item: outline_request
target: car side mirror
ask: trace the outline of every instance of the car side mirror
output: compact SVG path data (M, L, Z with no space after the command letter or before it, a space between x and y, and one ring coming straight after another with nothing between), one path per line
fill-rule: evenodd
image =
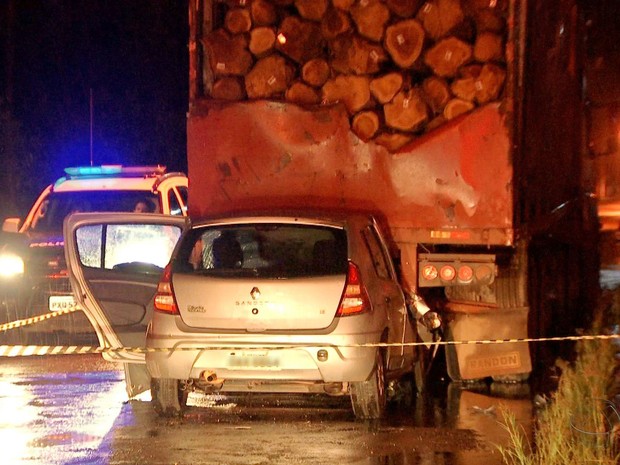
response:
M16 218L11 217L13 218L6 218L3 223L2 227L2 231L5 232L11 233L15 233L19 232L19 228L21 220L22 219L14 217Z

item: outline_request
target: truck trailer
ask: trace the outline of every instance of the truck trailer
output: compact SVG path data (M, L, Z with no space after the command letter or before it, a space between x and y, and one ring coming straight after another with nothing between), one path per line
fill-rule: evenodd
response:
M446 345L446 370L452 380L473 380L490 377L498 381L523 381L567 350L565 345L522 342L518 339L571 335L587 326L598 295L598 222L587 150L584 81L584 14L577 0L283 0L198 0L190 2L189 75L190 95L187 128L190 217L205 217L233 213L305 207L368 211L381 219L399 264L402 284L413 305L419 302L442 315ZM461 343L509 339L508 343Z

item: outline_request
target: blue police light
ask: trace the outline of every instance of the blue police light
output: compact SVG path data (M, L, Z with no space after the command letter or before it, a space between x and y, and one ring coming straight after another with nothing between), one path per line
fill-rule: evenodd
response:
M84 176L101 176L119 174L122 172L122 165L103 165L99 166L85 166L73 167L65 168L65 173L69 176L73 177Z

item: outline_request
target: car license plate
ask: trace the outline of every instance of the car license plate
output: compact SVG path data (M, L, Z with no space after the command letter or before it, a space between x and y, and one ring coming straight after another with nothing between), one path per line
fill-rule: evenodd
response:
M76 303L72 295L64 295L60 296L49 296L49 311L52 312L63 310L74 307Z
M228 360L229 367L237 369L278 369L279 365L279 361L277 355L268 351L241 351L230 353Z

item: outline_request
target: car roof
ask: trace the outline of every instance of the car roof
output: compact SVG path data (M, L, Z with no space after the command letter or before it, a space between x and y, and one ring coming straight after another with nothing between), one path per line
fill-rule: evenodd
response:
M53 192L68 192L102 190L123 190L152 191L161 180L174 176L185 177L184 173L166 173L166 167L161 165L151 166L133 166L129 167L120 165L103 165L99 166L73 167L65 169L66 176L59 179L53 185Z

